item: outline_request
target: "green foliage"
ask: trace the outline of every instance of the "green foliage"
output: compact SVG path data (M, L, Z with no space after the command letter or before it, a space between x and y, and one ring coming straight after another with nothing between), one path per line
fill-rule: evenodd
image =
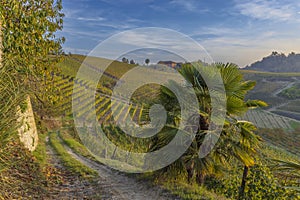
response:
M145 61L146 64L148 65L150 63L150 59L146 58Z
M6 145L8 141L10 141L11 137L13 137L16 132L16 128L18 127L16 120L17 116L16 115L17 107L22 101L21 97L20 99L21 92L19 89L18 85L14 80L10 74L6 72L5 68L0 68L0 101L1 105L0 110L0 149L5 148ZM0 153L0 158L2 156ZM0 163L1 163L1 159L0 159ZM0 169L1 171L1 166Z
M266 199L266 200L270 199L297 199L297 192L293 190L287 189L281 186L268 167L262 164L257 164L251 167L247 179L247 183L244 195L241 199L253 200ZM221 179L213 177L208 178L206 184L208 188L220 194L224 194L227 198L234 199L238 198L240 182L241 182L240 178L241 170L236 169L233 168L226 177Z
M49 89L43 87L43 90L40 89L45 77L50 77L50 73L57 70L53 63L58 61L58 56L50 56L50 54L55 55L59 54L61 47L61 43L64 42L64 38L56 38L55 32L62 29L63 17L64 16L61 12L62 8L62 4L61 0L56 1L52 0L2 0L0 7L0 19L1 23L3 60L2 66L5 71L11 78L16 86L9 89L12 90L18 89L26 93L34 94L36 98L32 100L40 101L41 104L46 104L42 101L46 101L45 97L51 95ZM20 97L27 96L25 95L20 95Z
M3 52L3 67L10 67L10 73L18 76L20 82L24 80L25 84L29 75L36 76L40 76L44 75L45 71L49 71L50 69L51 58L47 56L51 53L56 55L60 48L60 44L65 40L62 38L55 39L55 32L61 29L63 21L62 20L63 15L61 12L62 7L61 5L61 1L47 0L43 0L39 1L35 0L4 0L1 2L0 9L2 26Z

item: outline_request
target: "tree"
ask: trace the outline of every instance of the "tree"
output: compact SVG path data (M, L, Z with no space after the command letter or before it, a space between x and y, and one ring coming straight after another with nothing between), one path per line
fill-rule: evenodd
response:
M135 62L132 58L130 61L130 64L135 64Z
M124 57L122 59L123 64L124 63L128 63L128 59Z
M220 72L223 80L226 94L227 110L225 124L220 136L219 140L212 151L204 158L199 158L198 154L204 138L208 133L208 129L210 122L210 117L212 108L210 98L209 89L197 68L201 67L209 73L209 67L203 68L199 63L194 66L187 64L183 65L179 72L192 86L199 101L199 126L195 138L185 154L180 157L180 170L186 170L189 183L196 174L196 180L199 185L203 184L206 176L218 172L218 165L224 166L230 158L235 158L242 162L247 167L254 165L254 158L256 150L259 146L259 137L254 134L255 126L249 122L237 120L237 117L241 116L250 108L267 105L261 101L252 100L244 101L246 93L255 86L255 82L249 81L244 81L241 73L236 65L232 64L215 64ZM168 88L162 86L160 100L165 107L168 113L168 124L174 127L178 124L177 119L180 119L180 107L177 102L176 97ZM152 150L158 149L167 144L174 137L174 133L170 130L166 130L154 140ZM248 173L245 173L245 178Z
M56 1L52 0L19 0L4 0L0 7L3 20L3 66L8 69L10 69L10 73L14 78L16 82L22 83L22 88L27 94L31 94L34 105L38 105L42 109L46 108L51 102L52 97L56 95L53 86L46 84L47 80L51 80L51 73L59 70L56 64L60 59L61 45L65 40L64 38L57 38L54 32L61 30L63 21L62 4L61 0Z
M64 38L56 38L55 32L62 29L63 17L61 0L2 0L0 6L0 21L2 25L1 29L2 33L2 42L3 60L0 75L0 101L1 105L0 114L1 118L0 123L0 131L1 143L6 138L9 133L15 133L15 127L13 124L17 125L14 117L16 114L17 108L25 99L28 93L33 94L38 98L42 99L41 97L48 92L45 90L40 93L34 92L43 82L44 77L51 76L50 74L57 69L55 64L58 60L56 56L50 55L57 55L60 50L61 45L64 41ZM2 152L2 147L0 146Z
M149 58L145 59L146 66L147 65L150 63L150 59Z

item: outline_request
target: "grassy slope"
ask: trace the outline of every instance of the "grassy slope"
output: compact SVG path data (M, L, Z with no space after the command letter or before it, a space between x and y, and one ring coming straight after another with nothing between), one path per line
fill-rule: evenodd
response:
M135 66L133 65L124 63L116 61L114 61L102 58L89 57L86 60L86 56L78 55L72 55L70 56L65 56L63 61L62 62L58 64L60 69L61 69L63 74L69 75L75 77L77 72L81 66L81 62L83 62L91 65L95 67L100 69L104 69L104 66L107 66L106 72L115 76L119 78L120 77L129 70L133 68ZM86 64L82 66L86 67ZM88 73L87 76L88 78Z

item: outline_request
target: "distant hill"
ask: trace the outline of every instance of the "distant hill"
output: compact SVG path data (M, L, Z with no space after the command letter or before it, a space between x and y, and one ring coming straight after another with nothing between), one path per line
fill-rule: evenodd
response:
M289 54L286 56L285 54L274 51L269 56L265 57L260 61L257 61L244 69L261 71L272 72L300 72L300 54L297 54L293 52Z

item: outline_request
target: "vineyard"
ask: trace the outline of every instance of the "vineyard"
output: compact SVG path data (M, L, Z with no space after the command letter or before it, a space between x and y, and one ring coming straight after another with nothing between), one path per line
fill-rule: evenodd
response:
M88 96L84 96L83 91L91 89L88 82L83 82L85 81L75 79L72 77L59 75L48 83L51 84L64 96L58 101L56 106L58 112L62 113L65 117L72 117L73 114L80 118L90 118L94 113L92 109L94 106L99 122L102 124L108 124L113 121L112 116L111 107L115 108L114 112L117 118L121 117L125 119L129 114L132 119L141 119L138 117L143 115L143 104L132 104L128 105L123 101L119 99L111 99L110 96L111 90L103 86L99 86L95 95L94 102ZM74 105L80 112L76 113L72 113L72 97L73 99ZM118 118L113 120L119 120Z
M280 129L284 129L285 130L290 131L294 129L292 125L294 123L300 123L299 121L286 117L269 112L264 110L258 109L254 110L250 110L245 114L246 115L242 118L253 123L258 127L261 128Z
M138 124L146 123L148 119L147 116L149 101L157 97L160 85L150 84L137 89L133 94L129 106L120 93L117 98L111 98L112 90L111 90L121 76L135 66L115 61L114 60L113 67L108 67L99 81L94 99L84 95L83 90L92 90L91 85L88 81L75 79L74 76L77 71L86 57L79 55L73 55L71 56L67 56L61 64L62 74L56 74L52 80L48 80L48 84L53 85L62 95L64 99L60 99L57 105L58 111L65 116L72 116L72 94L74 99L74 105L80 112L74 113L77 117L89 119L95 115L95 113L100 124L108 124L119 120L124 121L129 116ZM260 109L248 111L242 119L252 122L259 128L270 128L274 129L278 128L290 131L294 129L293 124L299 123L299 121ZM256 94L260 93L265 94L266 91L273 92L277 91L282 86L280 83L272 85L265 81L265 87L261 87L257 89ZM88 59L89 63L83 62L94 70L99 70L96 65L103 64L107 64L109 60L94 58ZM279 110L289 110L295 112L298 110L298 102L292 102ZM94 107L96 111L92 111ZM111 115L113 111L114 116Z

